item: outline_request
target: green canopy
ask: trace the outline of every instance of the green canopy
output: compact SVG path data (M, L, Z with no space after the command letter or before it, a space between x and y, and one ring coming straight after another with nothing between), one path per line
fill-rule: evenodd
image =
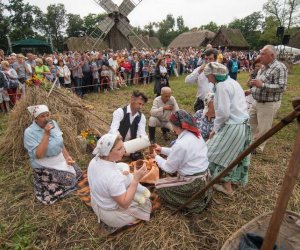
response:
M23 39L25 40L20 40L12 42L12 51L16 53L22 53L24 54L28 52L40 53L44 53L44 52L48 53L51 52L51 45L47 42L42 40L32 39Z
M45 41L34 39L26 39L24 40L20 40L12 42L12 43L13 48L15 46L47 46L51 47L49 43Z

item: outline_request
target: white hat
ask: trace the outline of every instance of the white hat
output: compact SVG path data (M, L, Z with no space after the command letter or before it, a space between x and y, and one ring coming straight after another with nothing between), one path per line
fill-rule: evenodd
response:
M45 105L37 105L33 106L30 106L27 108L28 110L34 118L38 117L39 115L45 112L49 112L49 110L47 106Z
M93 154L99 157L104 156L108 156L115 142L118 135L116 134L104 134L98 141L96 147L93 151Z

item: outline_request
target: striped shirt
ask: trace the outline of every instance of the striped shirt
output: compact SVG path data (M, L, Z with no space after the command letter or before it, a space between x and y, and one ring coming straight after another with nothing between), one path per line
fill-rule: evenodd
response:
M287 74L288 72L286 66L282 63L275 59L274 61L267 65L262 69L259 70L256 79L261 80L264 84L264 86L260 88L254 87L251 90L254 99L259 102L274 102L282 100L282 95L285 90L287 86Z

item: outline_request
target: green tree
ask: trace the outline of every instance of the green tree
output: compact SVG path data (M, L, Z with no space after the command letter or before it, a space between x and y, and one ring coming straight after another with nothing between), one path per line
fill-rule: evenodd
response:
M63 46L63 29L65 28L66 24L66 20L65 15L66 17L66 12L65 8L63 4L52 4L47 7L47 9L46 18L48 27L48 31L53 40L55 48L61 50Z
M90 35L96 28L98 23L99 24L107 15L105 14L91 14L91 13L89 14L83 18L83 28L86 35Z
M68 37L77 37L82 35L84 31L84 27L83 24L84 24L83 19L79 16L81 15L71 14L67 14L67 27L66 32Z
M213 32L217 32L219 29L218 25L214 22L212 21L208 23L208 24L200 26L200 29L204 30L208 30Z
M8 25L10 31L9 34L10 38L11 36L12 41L22 39L28 38L32 38L36 36L36 32L34 30L34 26L36 15L37 17L36 13L40 12L40 9L27 3L26 4L21 0L9 0L8 4L4 6L8 10L9 14L8 18L10 25Z
M177 25L178 33L182 33L187 31L190 29L186 26L185 25L184 20L182 16L178 16L176 20Z
M158 29L157 33L158 37L163 45L166 46L177 36L177 32L174 31L175 21L175 20L172 14L168 14L165 19L158 23Z
M147 33L147 35L149 35L151 37L155 36L155 32L154 28L158 26L157 23L153 22L149 22L148 25L146 25L145 24L144 29Z
M4 50L5 52L8 48L8 45L6 35L10 34L9 33L9 21L8 17L4 16L4 10L5 6L0 1L0 48Z
M259 42L261 46L262 47L267 44L279 44L281 43L276 36L276 32L277 28L279 25L279 21L273 16L269 16L268 18L267 16L263 25L263 31L261 35L260 34Z
M263 16L261 12L253 12L253 13L241 19L234 19L228 26L229 28L238 29L239 29L252 48L256 48L261 45L259 45L258 40L259 42L260 31L262 26L263 20Z
M265 11L268 16L273 16L278 23L280 27L281 26L287 27L287 29L290 29L293 25L297 25L299 20L300 14L298 10L299 10L300 4L300 0L268 0L263 6L263 10Z

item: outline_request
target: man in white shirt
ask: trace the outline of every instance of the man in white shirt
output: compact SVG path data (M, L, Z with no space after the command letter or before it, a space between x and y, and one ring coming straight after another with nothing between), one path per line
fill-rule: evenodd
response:
M117 54L110 53L109 56L110 57L108 61L109 66L110 70L110 78L111 82L110 83L110 87L113 91L113 89L118 89L116 80L116 76L119 66L116 59L117 58Z
M207 63L214 62L217 60L218 52L216 49L211 49L211 48L205 51L205 58L206 62L199 67L198 67L190 74L185 78L185 83L189 84L191 85L196 83L196 81L198 85L197 98L194 105L194 110L195 112L201 109L204 109L204 103L203 101L205 97L209 92L213 92L213 89L214 85L208 81L207 77L204 75L203 70Z
M129 105L122 108L119 108L113 112L113 119L111 125L109 133L115 134L119 133L123 137L123 141L127 141L142 136L147 135L145 129L146 124L146 120L145 116L140 112L145 103L147 103L148 99L145 94L137 90L132 93L131 99Z
M163 87L161 90L161 95L157 97L153 100L153 105L150 111L149 126L149 138L151 143L155 143L155 129L156 127L160 127L162 128L163 136L165 140L168 140L167 133L168 131L172 130L172 126L169 120L171 113L179 109L178 105L175 98L172 96L172 92L171 88L167 87Z

